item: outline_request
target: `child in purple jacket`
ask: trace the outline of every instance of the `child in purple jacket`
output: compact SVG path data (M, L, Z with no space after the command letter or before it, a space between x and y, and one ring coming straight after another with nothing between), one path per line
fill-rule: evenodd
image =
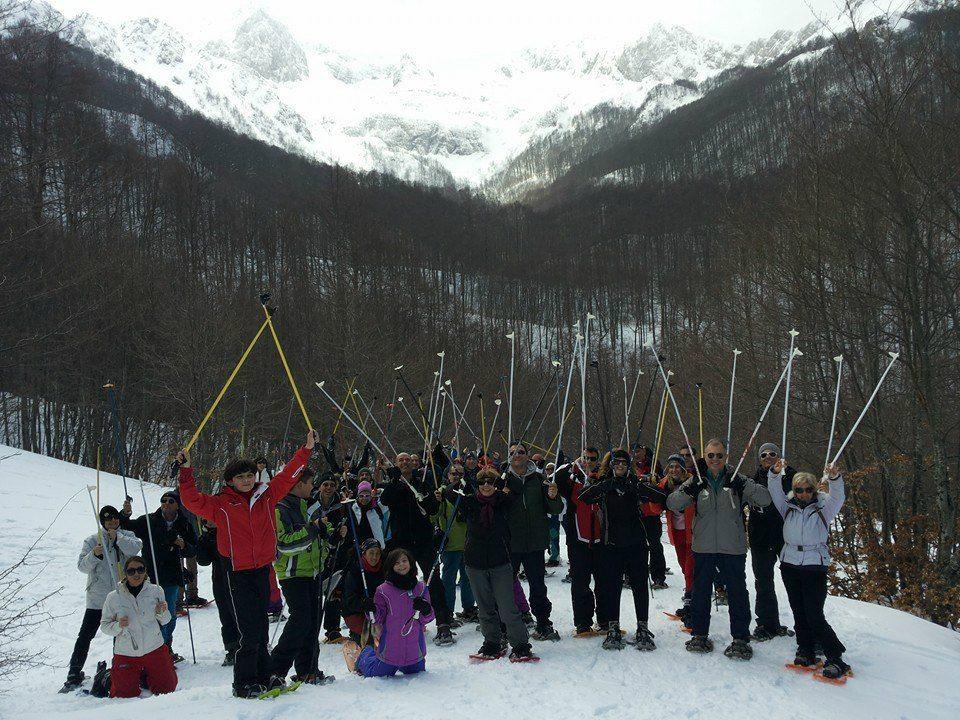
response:
M356 661L356 671L366 677L381 677L394 675L399 671L404 674L412 674L424 671L426 650L424 627L435 618L427 587L417 579L417 565L412 555L404 549L398 548L388 554L385 563L386 579L377 589L374 596L374 621L381 631L376 647L366 647Z

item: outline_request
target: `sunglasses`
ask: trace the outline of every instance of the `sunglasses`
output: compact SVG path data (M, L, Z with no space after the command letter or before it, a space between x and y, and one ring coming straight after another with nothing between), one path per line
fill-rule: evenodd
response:
M516 456L525 455L528 453L524 450L517 450L513 451L512 456Z
M778 457L778 454L774 452L768 451L769 452L764 452L760 453L760 457L761 459L770 458L774 458Z
M130 576L141 575L146 572L146 568L143 566L137 566L135 567L128 567L125 571L126 575Z
M709 459L721 459L725 457L725 453L720 452L722 453L707 453L706 456Z
M809 494L810 495L814 494L814 489L809 487L795 487L792 492L796 495L800 494L805 495Z
M623 459L614 459L611 464L614 465L627 465L629 464L627 460Z
M688 452L681 452L679 453L682 457L687 458L691 457L691 454Z
M165 504L178 505L177 501L171 498L166 498L161 500L161 504Z
M598 457L596 456L586 456L584 461L591 462L596 462L598 461Z
M487 478L489 479L484 479L478 480L478 486L492 485L496 485L496 480Z

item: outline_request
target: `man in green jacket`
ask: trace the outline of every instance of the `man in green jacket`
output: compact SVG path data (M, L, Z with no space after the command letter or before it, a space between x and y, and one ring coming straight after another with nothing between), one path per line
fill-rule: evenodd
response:
M454 503L441 497L438 511L434 519L436 526L442 530L450 529L443 549L441 577L449 610L453 613L456 601L456 593L459 577L462 611L455 616L454 627L458 627L467 622L477 622L479 616L470 584L463 561L463 556L466 534L466 522L457 516ZM447 467L445 478L447 487L468 493L472 491L464 485L464 467L458 462L453 462ZM440 495L442 489L438 489L436 494Z
M320 574L327 550L325 541L332 528L321 520L318 512L312 518L310 512L314 472L306 467L289 494L275 508L278 556L274 566L289 612L289 618L270 658L271 674L284 680L292 665L295 670L294 681L320 684L333 679L319 671L317 666L319 651L318 641L320 612L322 603Z
M526 447L520 443L510 446L510 464L503 477L507 490L516 496L510 505L507 518L510 531L510 555L514 572L518 572L522 566L529 584L529 599L532 611L536 619L536 627L532 637L537 640L559 641L560 637L550 621L552 606L547 596L544 555L549 543L549 515L559 515L562 510L562 504L556 484L548 482L543 474L533 462L529 461Z

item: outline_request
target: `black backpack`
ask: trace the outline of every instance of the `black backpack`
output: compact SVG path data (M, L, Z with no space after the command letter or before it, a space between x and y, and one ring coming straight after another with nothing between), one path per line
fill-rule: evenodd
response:
M111 687L110 670L107 665L107 661L100 661L97 665L97 669L93 679L90 695L96 697L104 698L109 697Z

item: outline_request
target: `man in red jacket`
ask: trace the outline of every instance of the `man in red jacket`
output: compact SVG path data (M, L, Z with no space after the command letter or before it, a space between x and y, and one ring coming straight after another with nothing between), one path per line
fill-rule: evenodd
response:
M269 573L276 556L275 506L290 492L310 459L318 436L315 431L310 431L303 446L269 484L258 482L256 464L249 459L233 459L223 470L223 488L215 495L203 494L197 490L188 450L178 453L180 493L184 506L195 514L217 524L217 551L226 558L228 586L240 633L240 646L235 655L233 692L236 697L254 698L266 690L284 685L283 679L270 676L268 604L270 592Z

